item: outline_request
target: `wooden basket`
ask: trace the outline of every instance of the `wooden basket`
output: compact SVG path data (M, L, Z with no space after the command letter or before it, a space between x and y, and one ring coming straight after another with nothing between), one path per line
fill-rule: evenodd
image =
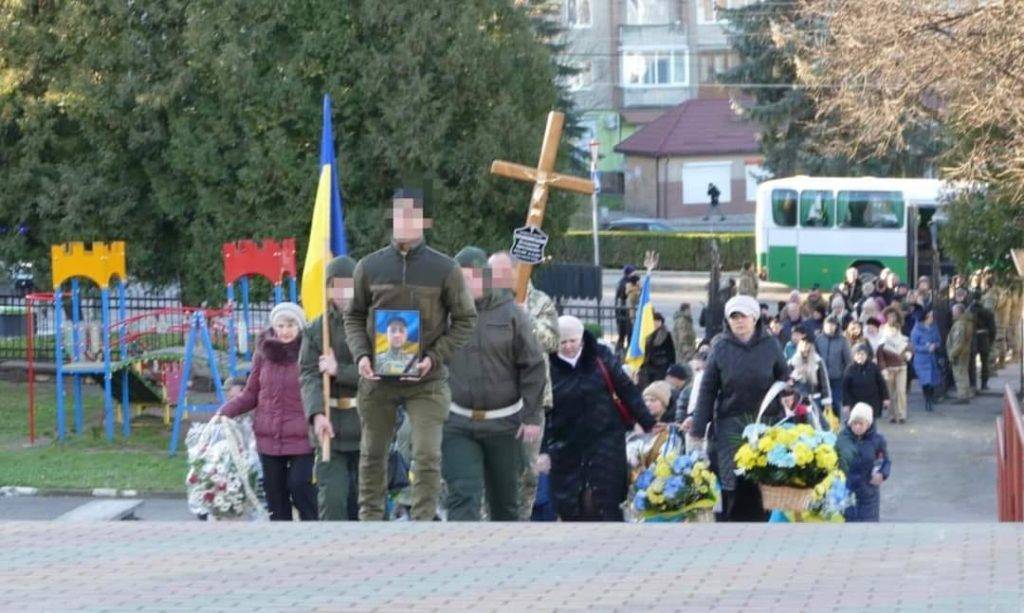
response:
M767 510L802 511L807 510L813 500L813 488L798 488L794 487L759 484L762 498L762 507Z

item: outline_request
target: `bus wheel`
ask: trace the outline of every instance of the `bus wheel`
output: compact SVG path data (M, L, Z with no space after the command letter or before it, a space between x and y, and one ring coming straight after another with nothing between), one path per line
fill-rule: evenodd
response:
M873 282L878 278L882 270L881 266L875 263L867 262L861 262L854 265L858 269L859 278L862 283Z

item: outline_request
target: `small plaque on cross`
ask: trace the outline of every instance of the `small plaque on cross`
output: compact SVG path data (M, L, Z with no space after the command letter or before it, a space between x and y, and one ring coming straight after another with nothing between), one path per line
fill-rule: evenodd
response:
M527 225L516 229L513 233L513 242L509 253L518 261L531 265L538 265L544 260L544 251L549 239L548 235L539 228Z

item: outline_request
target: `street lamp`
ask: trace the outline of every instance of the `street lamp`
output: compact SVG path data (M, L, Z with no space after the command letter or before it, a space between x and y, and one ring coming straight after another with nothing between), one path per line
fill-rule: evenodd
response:
M600 182L597 167L599 156L599 142L596 138L590 140L589 145L591 157L591 177L594 184L594 191L591 196L592 214L593 251L594 265L600 268L599 230L598 207L598 198L600 190Z

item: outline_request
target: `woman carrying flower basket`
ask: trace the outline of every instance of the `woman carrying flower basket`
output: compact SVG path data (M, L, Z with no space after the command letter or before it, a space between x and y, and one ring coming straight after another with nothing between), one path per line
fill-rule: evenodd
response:
M709 425L713 449L709 452L715 472L721 485L723 509L719 519L723 521L764 521L768 518L761 505L761 497L756 484L735 474L735 457L744 427L752 421L758 406L773 384L786 379L789 370L779 345L759 321L760 311L758 302L749 296L735 296L726 303L725 312L729 326L715 341L705 367L695 413L682 427L695 437L704 437Z
M242 394L222 406L217 413L233 418L255 409L254 430L263 470L267 504L272 520L291 521L293 504L304 522L317 520L317 490L312 481L314 457L308 434L308 425L301 397L298 360L302 330L306 324L302 309L294 303L280 303L270 313L271 328L261 334L253 360L251 372Z

